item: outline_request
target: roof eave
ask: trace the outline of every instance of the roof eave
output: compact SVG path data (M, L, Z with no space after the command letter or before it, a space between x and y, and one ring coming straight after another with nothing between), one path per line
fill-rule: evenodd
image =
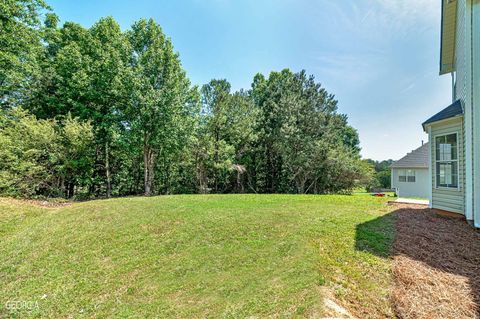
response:
M464 114L460 114L447 118L436 121L431 122L427 123L422 123L422 126L424 130L424 132L428 133L428 132L427 128L430 126L444 122L450 121L454 119L459 118L464 116Z
M442 0L441 21L440 58L440 75L450 73L455 71L455 48L456 26L457 0Z

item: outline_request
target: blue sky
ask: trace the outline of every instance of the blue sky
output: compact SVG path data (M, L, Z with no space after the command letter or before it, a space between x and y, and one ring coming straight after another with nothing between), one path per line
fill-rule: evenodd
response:
M140 17L154 18L173 41L175 48L180 54L183 65L193 83L201 85L213 78L227 78L234 89L249 88L254 74L289 68L295 71L304 69L339 99L339 111L348 115L349 123L359 130L363 157L377 159L398 159L428 139L422 131L421 122L448 105L451 100L450 76L438 76L440 25L440 2L436 0L252 0L182 0L170 1L148 0L89 0L75 1L47 0L63 21L74 21L88 27L101 17L112 15L125 30Z

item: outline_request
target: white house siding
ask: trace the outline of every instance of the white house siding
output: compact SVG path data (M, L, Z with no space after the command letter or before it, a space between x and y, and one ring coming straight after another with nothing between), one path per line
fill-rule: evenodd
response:
M431 183L432 187L432 201L431 206L434 208L464 214L465 208L464 202L465 192L465 161L463 137L463 117L457 117L455 118L431 124L431 134L432 138L430 144L432 175ZM457 143L459 148L458 152L459 164L459 185L458 189L453 189L437 188L436 185L435 144L435 136L450 134L452 133L457 133L458 138Z
M473 114L471 90L471 32L471 0L458 0L457 9L457 18L455 46L455 59L456 73L455 96L455 100L461 100L464 110L464 131L463 135L465 155L465 190L464 188L465 198L464 209L467 219L471 219L473 211L473 190L474 184L473 175L473 133Z
M469 9L472 11L471 16L471 35L476 35L471 37L471 55L471 62L472 66L469 70L471 77L471 91L473 115L473 126L472 130L473 142L473 153L474 165L471 174L474 178L473 197L474 202L473 207L473 214L472 218L476 227L480 228L480 147L480 66L480 37L478 36L480 33L480 0L475 0L472 2L473 6Z
M392 184L392 188L398 189L398 197L415 197L428 198L430 185L428 168L392 168L392 178L391 176ZM407 169L414 170L415 172L415 182L399 182L399 172Z

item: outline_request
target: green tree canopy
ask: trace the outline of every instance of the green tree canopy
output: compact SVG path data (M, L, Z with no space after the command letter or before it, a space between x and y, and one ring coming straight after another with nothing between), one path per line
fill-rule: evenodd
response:
M295 73L287 69L266 75L258 74L253 78L251 89L235 91L226 79L214 79L199 89L191 84L171 41L154 20L140 19L124 32L112 17L102 18L88 29L70 21L58 26L59 19L42 0L5 0L0 5L0 102L2 106L0 116L0 193L21 196L109 197L121 195L207 192L312 193L348 192L358 185L365 185L372 177L372 165L361 160L358 133L348 122L347 116L339 112L336 98L304 71ZM382 183L387 180L383 170L377 176Z
M25 98L33 79L39 70L38 63L38 58L42 49L40 32L38 31L41 27L40 12L49 8L43 0L4 0L0 2L0 106L5 107L9 107L20 104Z

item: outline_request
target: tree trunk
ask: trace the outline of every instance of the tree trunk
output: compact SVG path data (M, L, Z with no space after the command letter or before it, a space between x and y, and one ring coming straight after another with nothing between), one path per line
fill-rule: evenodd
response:
M109 143L110 142L106 141L105 146L105 161L106 179L107 185L106 194L107 198L110 198L111 196L111 179L110 172L109 153Z
M218 164L219 160L219 141L220 139L219 134L219 130L217 126L215 129L215 135L214 156L215 163ZM218 193L218 180L217 169L214 169L214 181L215 193Z
M68 198L67 190L65 186L65 178L63 177L61 177L59 181L59 187L66 198Z
M149 135L145 133L144 138L144 196L150 196L152 195L154 176L154 154L152 148L148 145L149 139Z
M205 176L205 170L203 166L203 164L200 164L198 171L199 189L200 193L204 194L207 193L207 184Z
M266 145L266 156L265 177L265 184L263 192L272 193L273 193L273 174L272 170L273 165L272 160L271 150L269 145Z
M75 185L74 183L70 181L68 184L68 198L72 198L74 195L74 189Z

